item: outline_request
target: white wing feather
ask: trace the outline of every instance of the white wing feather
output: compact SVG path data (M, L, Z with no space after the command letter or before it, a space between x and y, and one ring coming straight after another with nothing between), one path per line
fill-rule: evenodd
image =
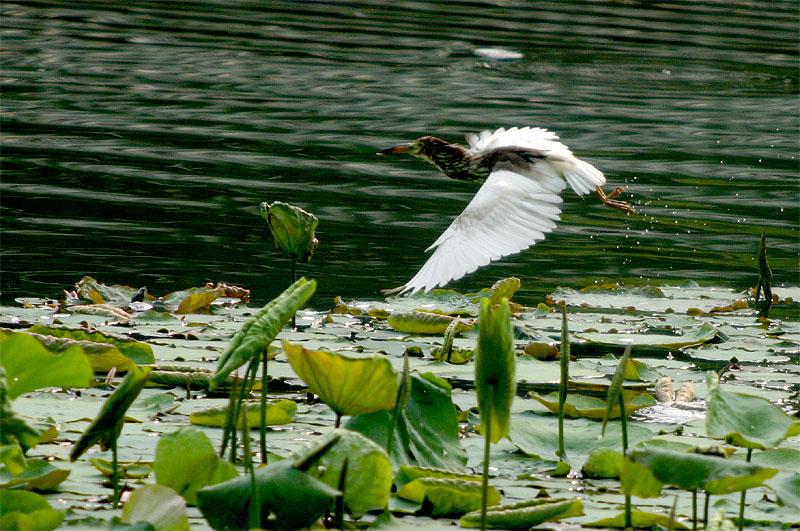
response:
M524 250L553 230L560 215L559 205L562 201L559 193L565 186L564 181L552 172L536 172L536 178L505 170L493 171L466 208L428 250L436 249L423 267L404 287L402 292L412 294L422 290L428 291L470 273L494 260ZM547 167L546 161L533 165Z

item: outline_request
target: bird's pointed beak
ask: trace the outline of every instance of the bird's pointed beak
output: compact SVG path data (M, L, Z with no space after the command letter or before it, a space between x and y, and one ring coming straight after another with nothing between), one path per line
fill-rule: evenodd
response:
M377 152L378 155L390 155L395 154L408 153L411 149L411 144L405 144L397 146L388 148Z

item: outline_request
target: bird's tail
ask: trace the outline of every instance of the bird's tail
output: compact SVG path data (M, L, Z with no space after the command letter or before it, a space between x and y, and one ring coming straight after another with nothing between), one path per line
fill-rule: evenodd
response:
M575 158L557 164L558 168L573 190L579 195L594 192L596 187L604 185L606 180L602 172L590 164L582 160Z

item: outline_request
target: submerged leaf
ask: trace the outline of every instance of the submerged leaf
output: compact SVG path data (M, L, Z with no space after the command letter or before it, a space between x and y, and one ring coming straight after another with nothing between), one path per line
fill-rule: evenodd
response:
M209 381L209 389L213 391L233 371L245 364L255 357L267 352L268 346L278 334L284 325L310 298L316 290L316 281L300 278L280 295L271 301L255 314L251 319L247 321L233 337L225 351L218 361L217 369L214 375Z
M706 432L711 437L725 439L728 443L760 450L777 446L785 439L800 434L800 420L796 420L785 413L782 409L765 398L723 390L719 384L719 376L710 370L707 374L707 385L708 389L706 419Z
M492 309L488 298L482 298L479 322L478 342L475 365L475 383L481 420L484 424L481 430L484 435L488 432L490 442L498 442L509 433L511 405L516 391L515 368L516 359L514 354L513 335L510 310L507 300L503 301L498 309Z
M543 499L526 501L510 505L505 505L492 507L487 510L487 527L502 529L529 529L547 521L553 521L569 517L583 515L583 505L580 499L563 500L555 499ZM474 511L461 517L460 522L461 526L467 528L475 528L480 527L481 511Z
M376 354L368 358L351 358L331 351L313 351L282 341L283 349L294 371L308 387L309 391L320 396L321 400L340 415L355 415L369 413L386 409L393 409L397 398L398 386L397 377L388 359Z

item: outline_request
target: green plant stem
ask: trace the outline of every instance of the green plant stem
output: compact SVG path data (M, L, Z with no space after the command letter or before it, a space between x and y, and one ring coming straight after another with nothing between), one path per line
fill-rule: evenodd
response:
M296 281L296 264L297 258L292 254L290 258L291 264L291 284L293 285ZM295 329L296 323L296 315L293 313L291 321L291 327Z
M746 490L743 490L741 494L740 503L739 514L738 527L739 531L742 531L743 527L744 515L746 496ZM750 463L752 454L752 448L748 448L746 458L746 462Z
M113 489L112 506L114 510L118 507L120 498L119 475L118 456L117 437L115 436L111 439L112 461L112 481Z
M267 408L268 375L267 371L268 367L268 351L263 352L262 363L261 390L260 413L260 442L261 462L265 465L267 462L266 426Z
M618 400L620 409L621 430L623 453L623 458L627 455L628 443L627 418L623 393L621 387L619 390ZM631 496L626 494L625 497L625 528L632 528L632 515Z
M334 528L339 530L344 529L344 499L346 484L346 479L348 464L348 459L345 458L339 480L338 484L338 488L341 493L336 499L333 521Z
M482 477L482 487L480 527L481 531L485 531L487 524L487 509L488 487L489 464L490 460L491 434L491 417L492 407L486 408L486 419L481 419L481 431L483 432L485 440L484 457Z
M336 412L335 428L339 428L340 426L342 414L340 412L336 411L335 414Z
M226 451L231 434L231 426L236 424L232 422L235 406L235 400L237 393L238 378L234 377L229 396L228 409L226 413L225 428L224 426L222 442L219 453L220 458L224 457L225 451Z
M693 522L692 527L693 531L697 531L697 489L692 489L692 520Z
M567 397L568 390L570 347L568 333L566 306L562 305L562 321L561 344L559 396L558 423L558 442L559 446L558 453L559 458L562 462L566 456L564 436L564 407Z
M708 515L710 498L710 494L706 491L705 493L704 510L704 515L703 520L705 525L707 526L708 524Z
M248 525L250 529L257 529L261 527L261 521L258 496L258 487L255 476L255 472L250 447L249 422L246 413L242 420L242 431L241 435L243 443L244 461L245 468L250 477L251 487L248 508Z

